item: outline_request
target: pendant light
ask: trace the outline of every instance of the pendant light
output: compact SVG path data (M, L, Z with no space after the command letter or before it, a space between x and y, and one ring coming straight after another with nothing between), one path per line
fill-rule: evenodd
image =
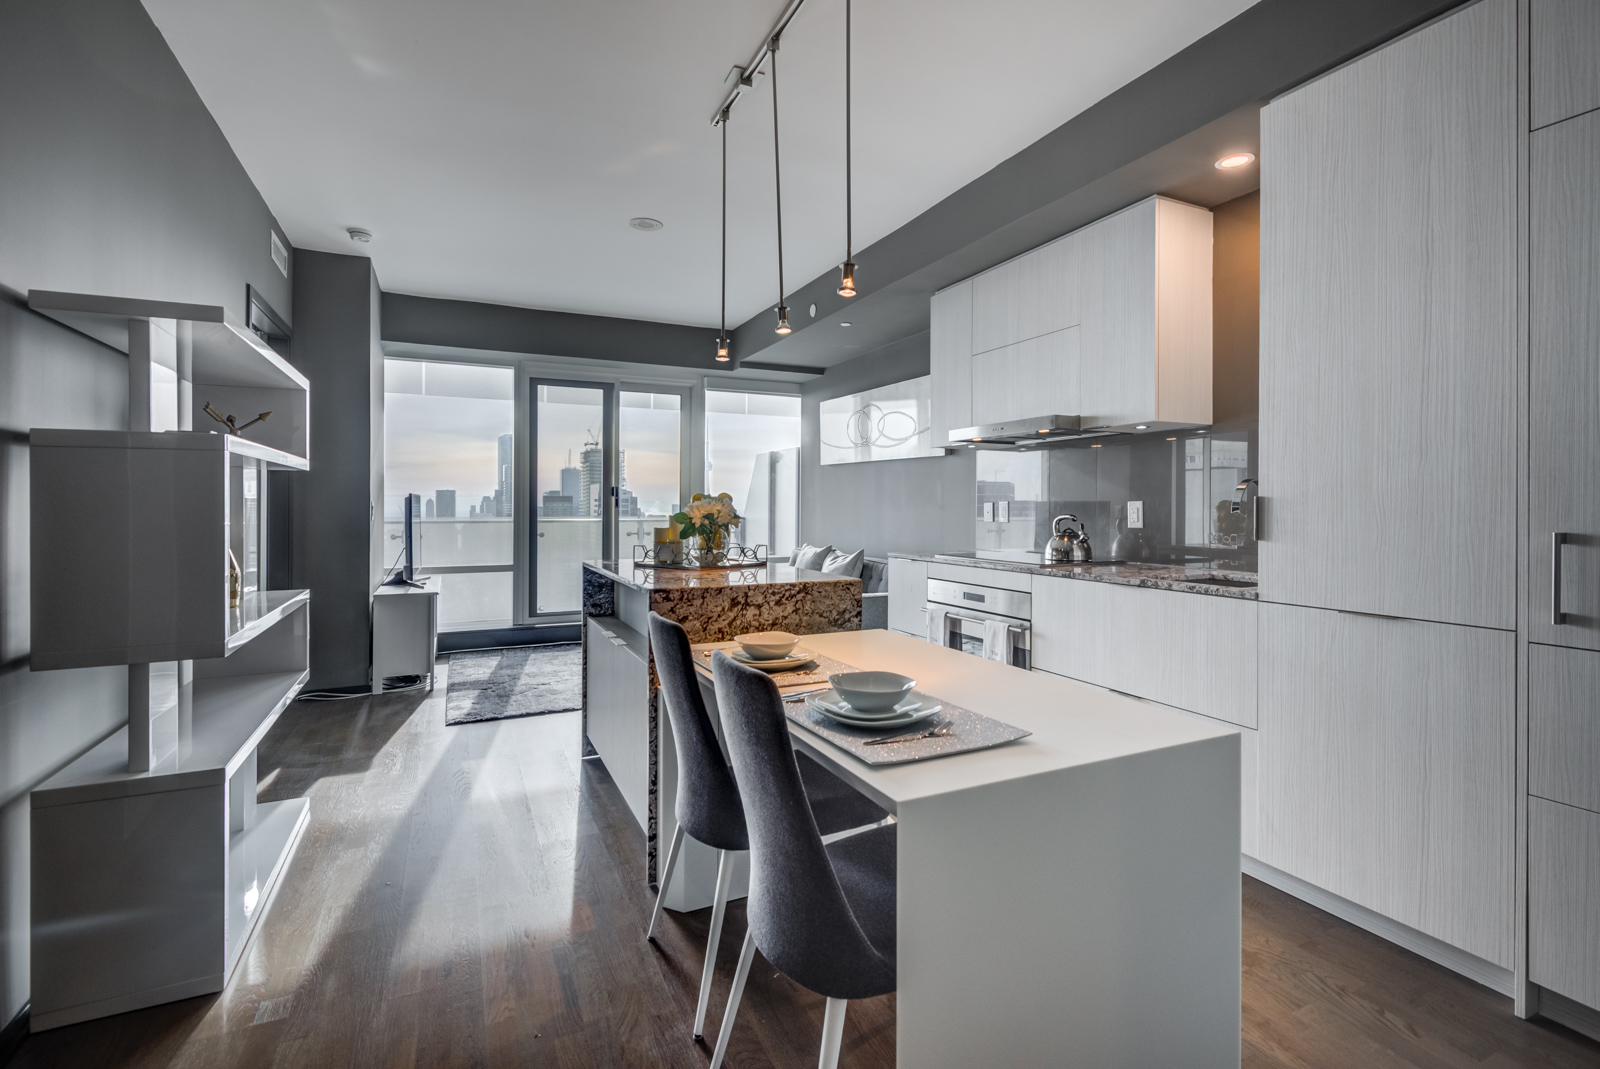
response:
M722 207L721 258L721 324L717 341L716 355L715 359L719 362L728 362L730 358L730 349L726 326L726 240L727 218L727 144L728 110L724 108L721 118L722 150Z
M778 90L776 66L776 55L779 48L779 38L774 35L769 46L771 67L773 112L777 247L778 284L780 300L776 310L778 319L775 331L778 335L788 335L793 331L788 321L788 311L785 301L783 273L782 223L781 216L781 163L779 147L779 133Z
M855 272L856 268L853 262L852 201L852 141L851 118L851 0L845 0L845 69L846 201L847 255L841 269L841 281L837 291L839 296L849 298L856 296Z

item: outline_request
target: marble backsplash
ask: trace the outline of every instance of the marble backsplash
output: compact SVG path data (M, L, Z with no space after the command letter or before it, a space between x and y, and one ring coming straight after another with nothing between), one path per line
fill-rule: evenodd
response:
M1160 562L1211 561L1253 572L1257 555L1254 536L1255 486L1248 488L1241 513L1230 511L1238 482L1256 475L1257 432L1254 425L1222 431L1125 436L1030 452L983 451L977 452L976 547L980 550L1042 550L1050 536L1050 522L1054 516L1072 512L1082 520L1097 559L1119 558Z

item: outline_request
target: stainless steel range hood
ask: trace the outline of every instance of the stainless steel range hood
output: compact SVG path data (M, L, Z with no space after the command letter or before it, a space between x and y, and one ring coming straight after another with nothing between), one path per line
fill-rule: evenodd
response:
M983 425L950 431L947 448L1005 449L1012 450L1061 443L1086 438L1112 436L1129 433L1123 430L1101 427L1083 428L1081 416L1049 415Z

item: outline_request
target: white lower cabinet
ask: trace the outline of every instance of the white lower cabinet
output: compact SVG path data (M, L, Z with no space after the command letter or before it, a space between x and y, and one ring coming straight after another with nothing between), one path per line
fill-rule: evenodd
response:
M1591 1007L1600 1008L1600 814L1535 797L1529 799L1529 980Z
M1506 969L1514 965L1515 634L1506 631L1386 618L1275 604L1260 604L1259 830L1255 858Z
M891 557L888 562L888 626L892 630L917 637L925 637L928 569L928 562Z
M1257 604L1248 600L1036 575L1032 583L1033 663L1037 668L1246 727L1256 727Z

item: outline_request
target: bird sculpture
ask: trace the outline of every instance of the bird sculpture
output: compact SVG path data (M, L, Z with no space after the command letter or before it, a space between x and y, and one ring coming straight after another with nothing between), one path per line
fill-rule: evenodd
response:
M203 411L225 427L225 433L242 437L241 432L257 423L265 421L272 413L270 411L259 414L256 418L242 425L236 424L236 418L232 414L224 416L208 401L203 407Z

